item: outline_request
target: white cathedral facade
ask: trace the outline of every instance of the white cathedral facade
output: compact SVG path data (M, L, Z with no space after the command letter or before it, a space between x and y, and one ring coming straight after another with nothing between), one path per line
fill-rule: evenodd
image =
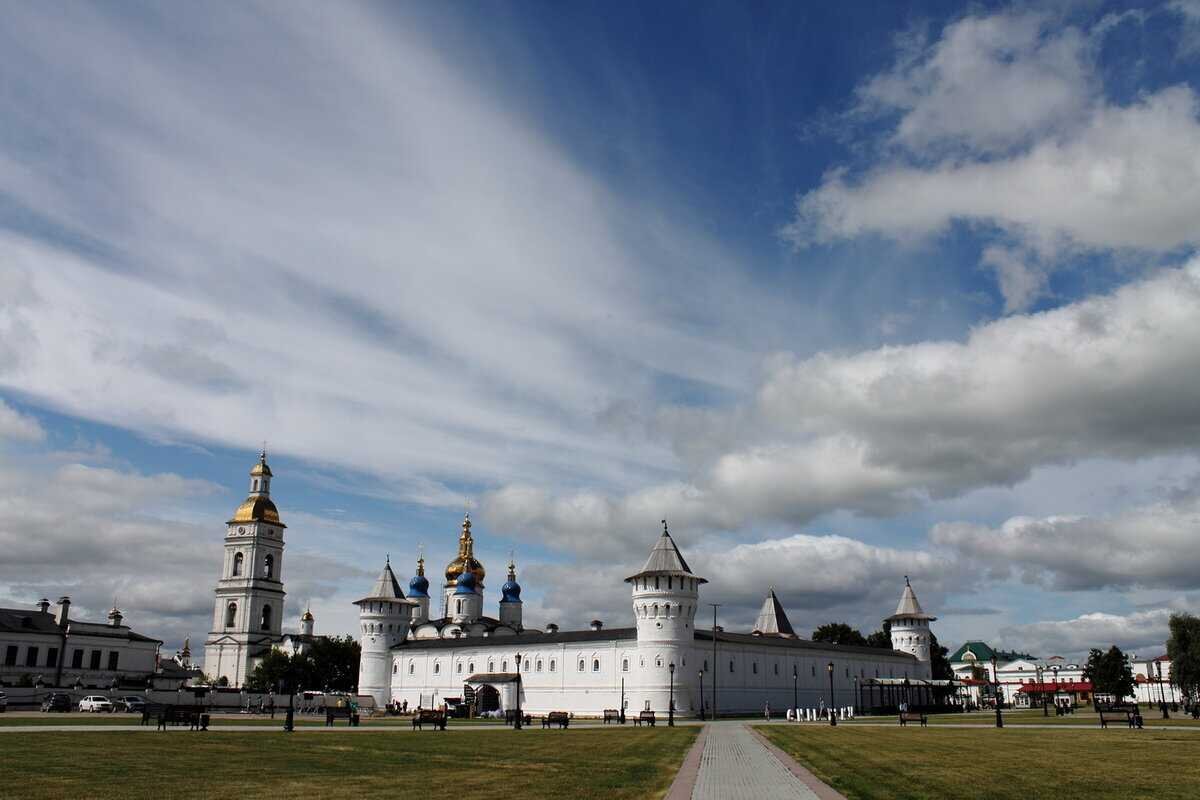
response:
M597 620L579 630L539 629L524 625L520 587L511 559L494 618L485 614L485 567L475 556L469 514L462 522L457 555L446 567L440 597L432 597L421 557L405 594L388 560L369 594L358 600L361 650L358 693L371 696L378 707L392 702L427 708L473 696L476 712L519 708L532 714L564 710L580 716L599 716L607 709L667 713L672 697L677 714L689 716L712 710L715 683L717 710L723 714L792 707L859 706L868 695L885 701L889 686L929 683L932 616L924 613L907 579L897 611L889 617L893 650L812 642L797 636L773 590L769 590L752 631L732 632L696 625L704 578L693 573L664 524L642 568L625 579L631 593L633 626L607 627ZM226 524L223 564L216 584L212 628L205 643L205 674L239 687L271 648L298 649L313 638L314 619L308 610L301 618L299 634L282 630L285 593L283 581L284 525L270 495L272 473L264 451L250 472L249 494Z

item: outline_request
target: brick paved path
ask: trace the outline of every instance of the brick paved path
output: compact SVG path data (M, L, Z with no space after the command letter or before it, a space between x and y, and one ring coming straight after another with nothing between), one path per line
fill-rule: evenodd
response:
M817 800L818 796L795 776L755 738L745 725L739 722L719 722L710 725L693 794L694 800L721 800L737 798L754 798L758 800Z

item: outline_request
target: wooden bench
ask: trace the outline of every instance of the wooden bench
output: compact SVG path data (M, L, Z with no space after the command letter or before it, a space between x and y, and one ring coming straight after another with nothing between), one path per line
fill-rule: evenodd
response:
M925 714L920 712L904 712L899 715L899 724L906 727L909 722L919 723L921 727L927 727L927 718Z
M1141 729L1143 726L1143 719L1138 710L1129 708L1118 708L1107 709L1098 708L1099 721L1102 729L1106 729L1109 723L1123 720L1130 729Z
M202 730L206 731L210 720L209 714L203 712L203 708L196 706L161 706L157 718L157 730L165 730L169 725L176 726L184 724L189 724L190 730Z
M437 710L426 710L422 709L417 711L414 715L412 722L413 729L423 729L423 724L432 724L435 730L446 730L447 718L445 713Z
M634 720L634 725L640 726L643 722L654 728L656 722L655 711L641 711L638 716Z
M360 716L349 706L341 706L339 707L326 707L325 712L326 721L325 723L326 727L330 727L335 726L335 721L339 719L346 719L349 727L358 727Z
M620 722L621 718L620 710L616 709L605 709L603 712L603 718L604 724L608 724L611 722Z
M542 720L542 728L547 729L557 724L560 729L564 729L568 728L570 718L568 712L556 711L547 714Z

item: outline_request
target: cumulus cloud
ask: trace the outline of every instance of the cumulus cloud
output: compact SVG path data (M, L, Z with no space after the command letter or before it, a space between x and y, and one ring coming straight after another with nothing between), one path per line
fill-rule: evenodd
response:
M1014 574L1024 581L1056 590L1155 588L1196 588L1200 569L1200 557L1193 543L1194 533L1200 526L1200 499L1192 496L1102 516L1013 517L997 528L963 522L939 523L932 529L931 540L936 544L952 548L990 570L993 577L1002 578Z
M892 69L868 80L859 90L860 112L891 111L901 114L891 141L919 154L936 145L962 145L974 151L991 152L1022 144L1030 137L1072 125L1082 115L1098 88L1092 74L1089 38L1076 28L1051 28L1045 16L1026 13L964 18L948 25L936 43L919 48L909 39Z
M43 440L45 433L39 422L33 417L19 412L0 399L0 442L6 440L26 442L34 442Z
M846 354L826 353L803 359L782 356L771 365L753 403L726 413L683 414L683 422L663 427L691 470L688 480L659 484L632 494L559 493L513 484L486 497L482 508L494 526L559 547L591 552L615 552L645 536L664 515L686 528L729 531L768 520L800 525L836 508L872 515L894 514L935 498L949 498L980 487L1013 485L1027 478L1035 467L1100 457L1124 460L1189 450L1200 433L1200 365L1195 344L1200 341L1200 260L1047 312L1012 316L977 327L964 341L925 342Z
M1001 628L996 644L1001 647L1026 651L1043 658L1054 654L1081 658L1092 648L1106 649L1115 644L1123 650L1153 657L1163 652L1169 634L1168 623L1173 608L1160 608L1133 612L1129 614L1090 613L1066 620L1038 622Z

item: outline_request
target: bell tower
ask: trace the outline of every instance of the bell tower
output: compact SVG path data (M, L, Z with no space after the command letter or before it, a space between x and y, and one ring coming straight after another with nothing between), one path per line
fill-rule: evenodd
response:
M249 494L228 522L224 543L224 562L215 590L215 604L211 630L205 644L205 672L214 679L226 678L230 686L241 686L254 667L271 648L282 641L281 627L285 594L282 580L283 532L285 527L270 496L271 471L264 448L250 472Z

